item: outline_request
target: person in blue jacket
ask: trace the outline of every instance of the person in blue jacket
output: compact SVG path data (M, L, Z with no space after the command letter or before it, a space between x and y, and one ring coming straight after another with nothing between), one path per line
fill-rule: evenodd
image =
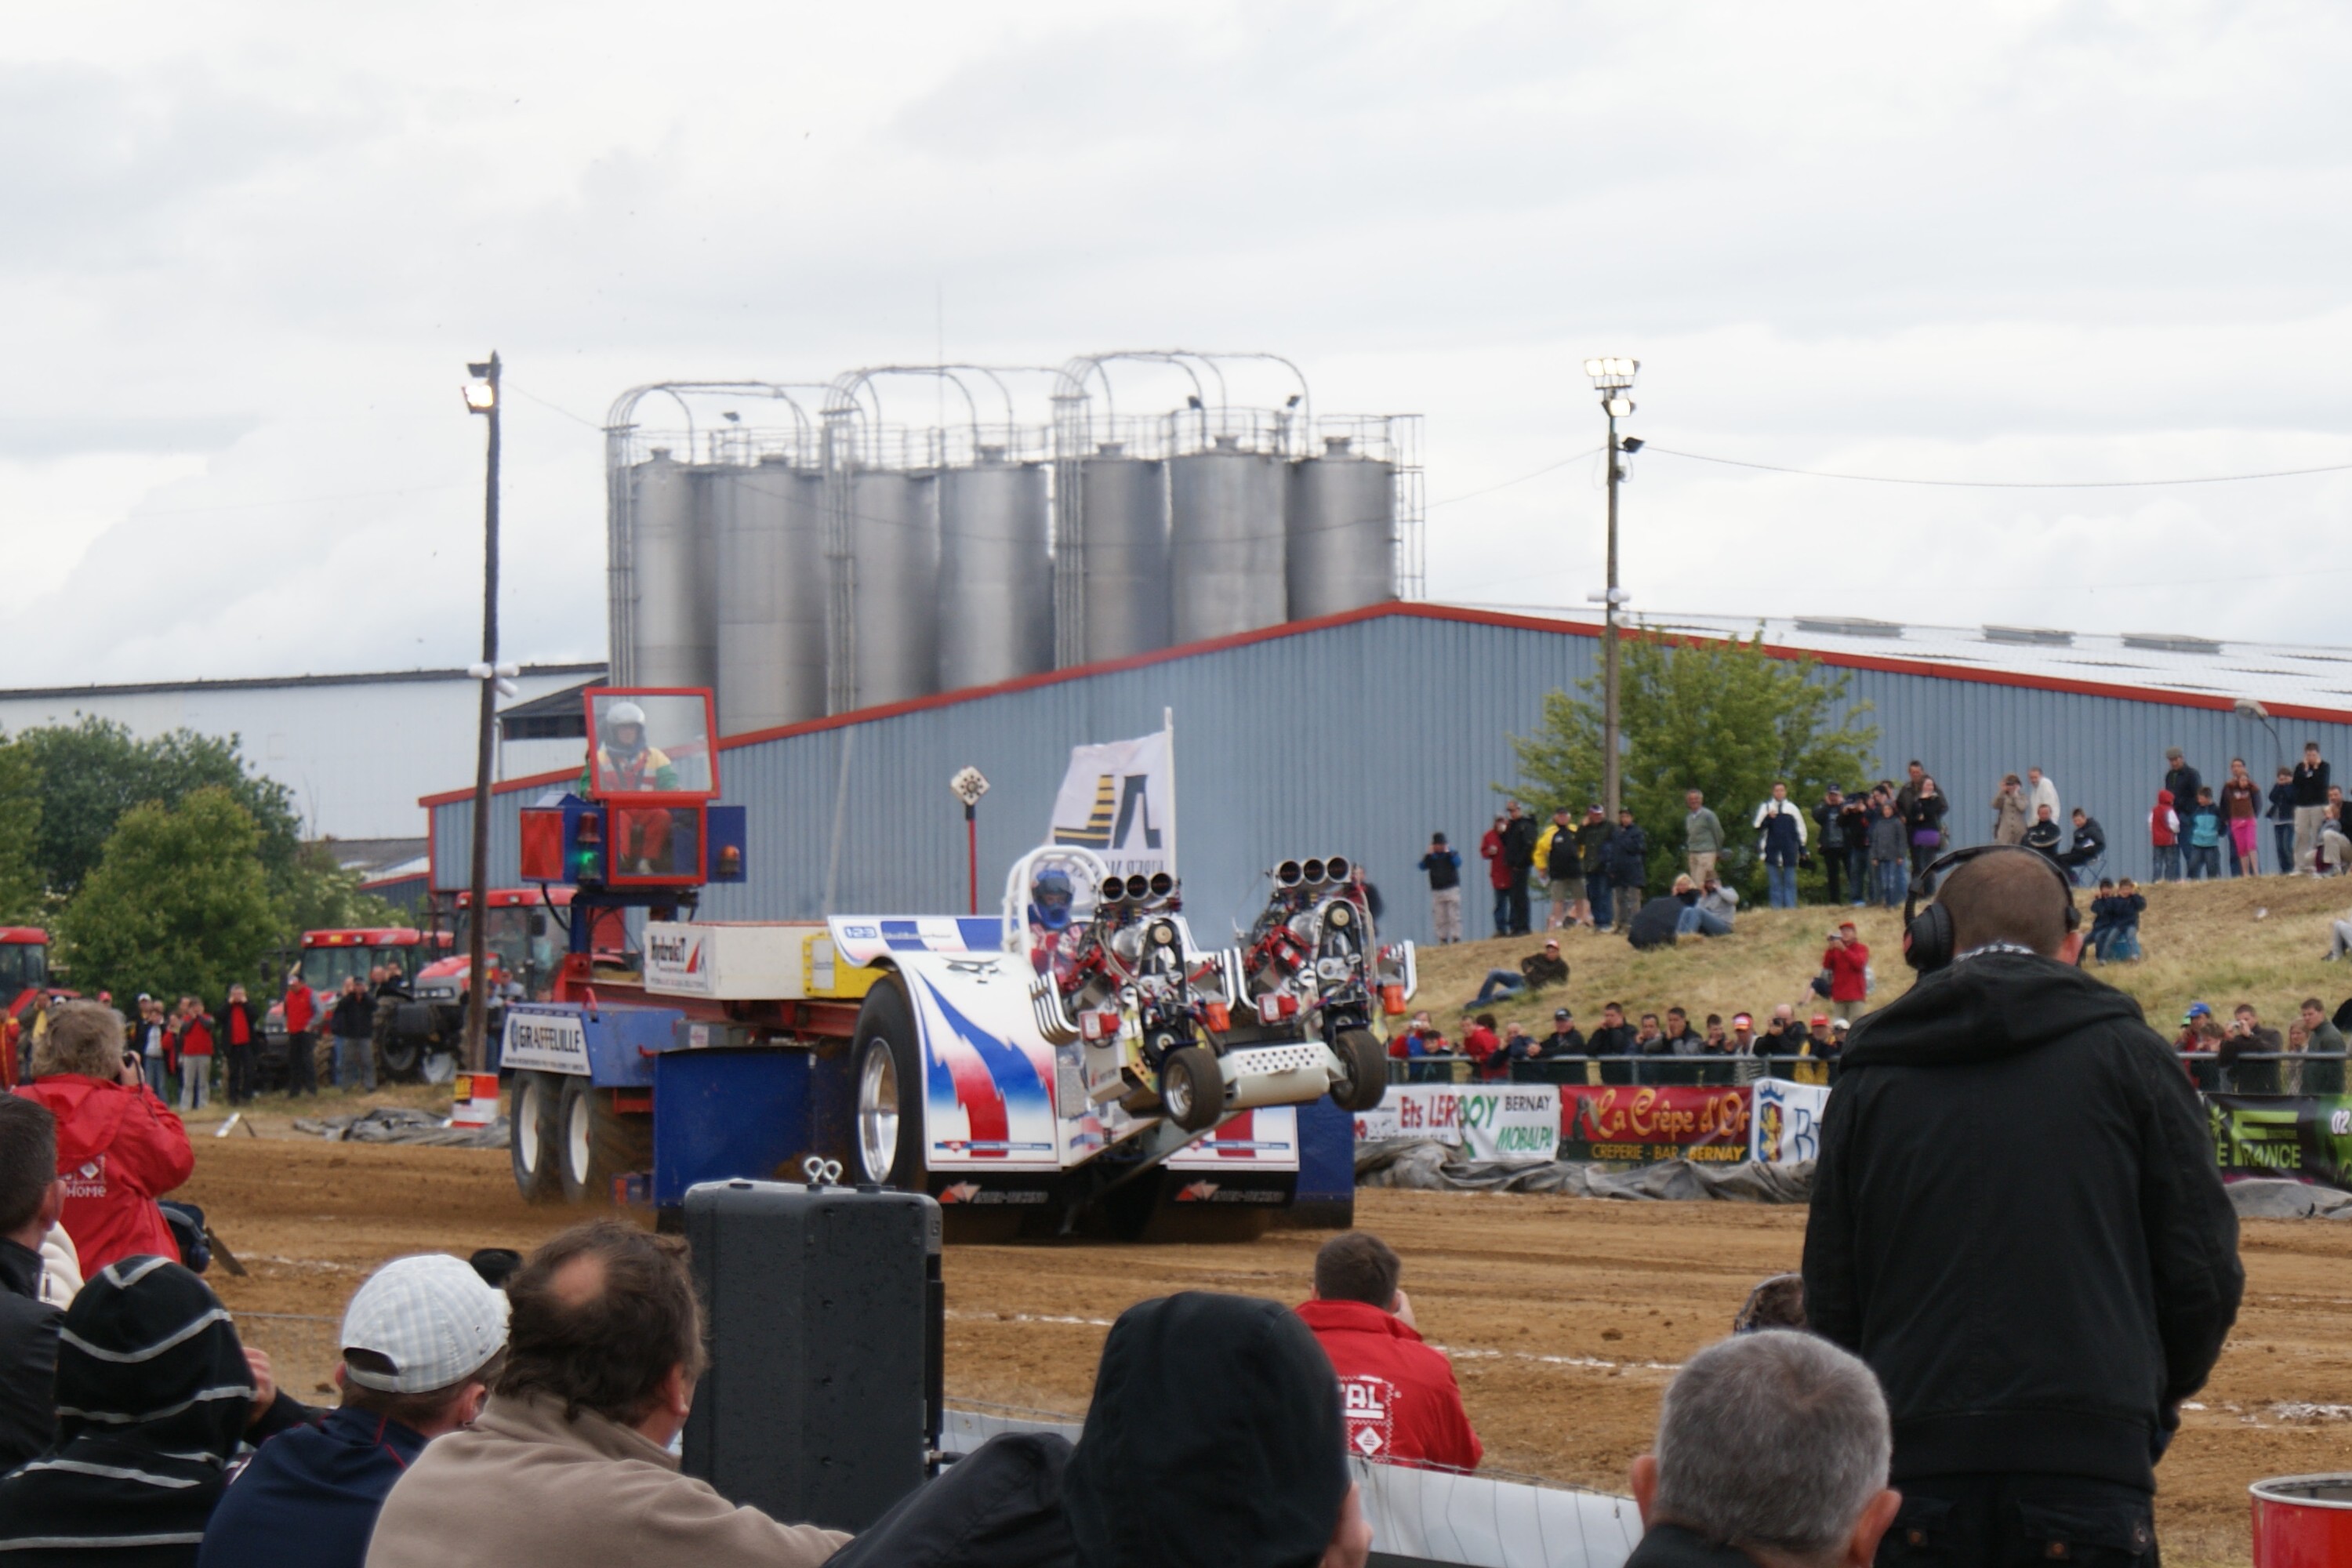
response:
M362 1568L377 1517L394 1485L433 1439L467 1426L478 1416L505 1357L507 1300L460 1258L435 1254L394 1259L373 1275L354 1296L342 1323L341 1405L318 1426L297 1426L268 1439L227 1487L205 1531L197 1568L245 1568L300 1563L306 1568Z

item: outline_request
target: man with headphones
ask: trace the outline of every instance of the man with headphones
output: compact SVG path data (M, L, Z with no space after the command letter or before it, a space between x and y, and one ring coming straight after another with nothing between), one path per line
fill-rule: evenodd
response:
M1861 1355L1882 1381L1894 1423L1892 1476L1904 1503L1878 1559L2023 1564L2115 1549L2120 1560L2157 1562L2152 1515L2156 1462L2218 1356L2242 1294L2236 1218L2215 1170L2204 1114L2176 1061L2130 998L2056 956L2078 919L2063 872L2035 851L1987 845L1941 857L1915 878L1906 910L1905 956L1921 976L1908 993L1854 1025L1823 1121L1802 1265L1808 1318L1813 1331Z

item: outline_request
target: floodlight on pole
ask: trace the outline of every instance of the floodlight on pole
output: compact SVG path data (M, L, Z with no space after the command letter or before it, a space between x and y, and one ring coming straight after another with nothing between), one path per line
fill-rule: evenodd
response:
M1618 608L1627 598L1619 585L1618 491L1623 474L1620 458L1638 448L1638 440L1620 440L1616 422L1633 414L1636 406L1627 394L1634 384L1640 363L1627 356L1599 356L1584 361L1584 369L1598 393L1607 421L1607 584L1604 595L1603 657L1604 715L1602 793L1609 819L1614 822L1621 806L1620 665Z

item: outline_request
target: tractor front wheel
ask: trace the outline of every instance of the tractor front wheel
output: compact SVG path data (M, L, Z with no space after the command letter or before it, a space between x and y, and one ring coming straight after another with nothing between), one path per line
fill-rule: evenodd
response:
M1355 1113L1371 1110L1381 1103L1387 1085L1388 1058L1377 1037L1366 1029L1342 1030L1333 1047L1345 1076L1331 1088L1331 1098L1341 1110Z

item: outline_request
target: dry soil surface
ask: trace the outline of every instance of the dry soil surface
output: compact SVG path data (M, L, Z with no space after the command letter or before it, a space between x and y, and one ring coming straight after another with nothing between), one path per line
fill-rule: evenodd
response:
M1407 1258L1406 1286L1424 1335L1451 1351L1491 1468L1616 1490L1653 1426L1658 1394L1676 1363L1720 1334L1756 1279L1797 1265L1805 1215L1743 1205L1634 1204L1557 1197L1363 1192L1358 1219L1388 1237ZM581 1215L525 1206L513 1193L504 1153L247 1138L241 1129L226 1141L203 1137L189 1192L250 1272L240 1279L216 1266L211 1277L250 1339L274 1352L290 1388L317 1391L334 1353L331 1319L370 1268L410 1250L530 1246ZM2175 1563L2248 1562L2246 1485L2261 1476L2352 1469L2352 1224L2262 1222L2245 1227L2248 1302L2213 1381L2160 1470L2159 1514L2168 1558ZM1083 1411L1104 1331L1127 1304L1177 1289L1211 1289L1295 1300L1303 1296L1318 1233L1276 1232L1255 1243L1231 1247L1053 1245L951 1248L948 1258L950 1391L969 1398L1059 1412Z

